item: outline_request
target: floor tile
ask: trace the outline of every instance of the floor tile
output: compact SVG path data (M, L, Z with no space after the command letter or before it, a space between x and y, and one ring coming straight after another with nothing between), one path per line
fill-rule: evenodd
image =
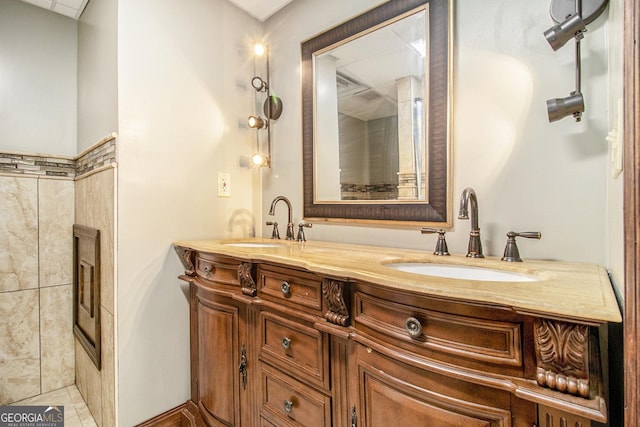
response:
M66 387L43 394L19 401L11 404L13 406L18 406L23 405L27 406L31 405L64 406L65 418L65 427L98 427L87 406L75 385L71 385Z

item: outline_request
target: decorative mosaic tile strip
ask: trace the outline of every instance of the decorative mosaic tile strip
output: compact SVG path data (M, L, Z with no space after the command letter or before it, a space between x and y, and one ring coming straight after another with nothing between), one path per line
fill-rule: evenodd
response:
M75 158L59 157L7 152L0 152L0 173L22 175L59 177L74 178L111 164L116 163L116 136L113 134L98 143Z
M110 137L106 138L99 143L83 153L77 158L76 167L76 176L80 176L102 167L116 162L116 140L114 135Z
M5 173L25 175L51 176L66 177L72 178L76 176L76 167L74 158L54 157L42 156L38 155L11 153L4 153L0 152L0 173Z
M363 184L341 183L341 200L392 200L398 198L398 185L396 184L385 183L375 184Z

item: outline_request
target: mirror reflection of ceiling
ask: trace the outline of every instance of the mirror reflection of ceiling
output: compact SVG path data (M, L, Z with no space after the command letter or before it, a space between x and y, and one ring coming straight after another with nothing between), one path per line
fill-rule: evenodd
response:
M256 18L262 22L294 0L229 0L229 1ZM74 19L78 19L89 0L21 0L21 1L50 10Z
M397 115L397 98L396 79L410 75L419 76L424 75L425 59L425 14L414 15L337 47L327 52L335 59L340 113L365 121Z

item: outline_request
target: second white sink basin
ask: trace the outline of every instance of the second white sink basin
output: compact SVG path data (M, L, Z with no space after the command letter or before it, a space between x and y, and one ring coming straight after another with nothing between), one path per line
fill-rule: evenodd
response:
M386 264L383 266L396 270L423 275L447 278L481 281L522 282L527 282L540 280L537 277L519 273L488 268L443 264L437 264L417 262L410 262L408 263L398 263Z

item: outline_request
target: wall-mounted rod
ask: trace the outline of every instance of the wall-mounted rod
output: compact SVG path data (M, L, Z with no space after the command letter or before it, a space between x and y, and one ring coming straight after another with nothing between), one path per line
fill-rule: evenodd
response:
M582 117L582 112L584 109L584 102L582 97L581 86L581 37L575 37L575 85L576 87L574 95L579 96L583 105L579 108L572 114L576 122L580 122ZM582 0L576 0L575 3L576 13L582 20Z
M581 93L581 47L580 38L576 38L576 49L575 53L576 69L576 93ZM576 3L576 12L582 19L582 0L576 0L575 5Z
M268 83L266 94L266 100L268 107L268 112L264 112L267 116L267 120L272 120L272 116L270 94L270 84L271 86L270 78L269 55L269 46L265 44L266 66L266 79ZM272 156L271 147L271 126L267 126L267 166L271 167ZM575 0L580 1L582 0Z

